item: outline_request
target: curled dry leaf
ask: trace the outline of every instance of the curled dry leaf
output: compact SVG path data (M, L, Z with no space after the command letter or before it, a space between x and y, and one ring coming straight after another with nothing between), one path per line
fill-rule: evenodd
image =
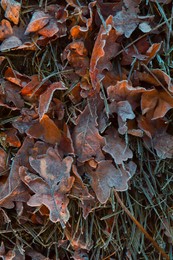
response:
M155 43L151 45L151 46L147 51L145 55L147 56L146 59L142 62L147 65L156 55L159 51L161 47L162 44L160 43Z
M59 221L64 229L65 224L68 220L70 216L67 207L69 200L67 197L67 193L71 190L74 180L74 177L70 177L70 173L73 160L69 155L62 160L53 148L49 148L46 154L36 159L30 157L30 163L32 167L39 175L34 174L27 171L27 168L23 167L20 167L20 176L23 182L35 193L30 199L27 204L33 207L44 205L49 209L50 213L50 220L55 223Z
M20 87L19 87L16 85L12 83L7 81L3 81L3 86L5 97L6 103L8 104L13 103L15 106L16 107L21 109L24 105L24 102L22 98L21 99L20 91Z
M5 19L3 19L0 23L0 41L2 41L13 34L13 29L9 21Z
M83 210L83 217L86 219L92 209L92 203L94 208L95 199L89 192L87 186L83 183L82 179L77 170L77 168L74 164L72 167L72 169L73 173L75 177L75 179L71 192L72 195L76 197L80 200L79 205Z
M131 176L130 172L120 167L117 169L114 167L111 160L103 160L98 163L98 166L96 170L93 170L90 168L87 169L87 172L91 178L91 185L97 197L97 198L102 204L106 203L110 196L110 194L111 188L115 188L118 191L124 191L128 189L128 185L127 183Z
M60 142L61 138L61 132L59 128L56 125L53 120L52 120L46 115L44 115L40 121L40 123L37 119L35 122L34 121L30 128L26 131L27 135L33 138L38 138L50 144L55 144Z
M47 14L42 11L35 11L33 14L31 19L26 29L25 34L26 35L32 32L36 32L43 28L46 24L47 25L50 19L50 18L49 14Z
M153 112L152 120L156 119L164 117L167 112L172 108L173 108L173 98L166 92L161 90L151 89L152 90L148 90L142 94L141 101L141 105L142 113L143 115L150 111L154 111Z
M67 46L64 50L62 57L63 62L66 58L67 59L70 65L74 68L77 75L82 76L82 77L87 76L87 74L89 66L89 61L87 49L86 49L83 41L75 41L71 43L67 45Z
M101 26L94 45L90 62L90 76L92 85L94 89L98 92L99 92L100 88L100 83L103 79L105 75L102 74L103 70L111 70L112 66L111 62L109 61L115 56L119 49L119 44L115 42L120 35L120 34L115 31L112 26L112 16L109 16L106 21L105 23L106 29L103 25Z
M10 36L10 37L4 40L0 46L0 51L3 52L8 51L12 49L16 49L18 47L22 45L22 42L18 37L14 36Z
M25 86L30 80L29 76L27 76L24 74L22 74L15 70L9 67L6 70L4 75L6 80L7 80L21 87Z
M128 146L124 141L121 137L120 139L118 132L113 127L109 127L107 131L106 132L105 141L106 145L102 148L102 150L111 155L114 160L115 164L121 164L134 156L132 152Z
M11 21L15 24L18 24L19 20L20 13L21 7L21 3L18 2L14 0L1 0L1 5L5 12L5 17Z
M0 138L3 139L3 144L4 142L5 146L20 147L21 145L21 143L18 137L17 136L17 130L13 128L9 129L3 132L0 132Z
M47 111L48 111L50 103L52 99L53 95L56 90L65 90L68 88L66 87L65 86L63 82L56 82L52 84L48 87L48 88L44 93L40 95L39 102L39 106L38 111L40 119L42 119L42 118Z
M0 176L5 174L5 172L4 172L7 167L7 153L4 151L5 150L0 147Z
M33 139L26 137L21 147L18 151L13 161L11 166L10 173L7 180L3 185L1 182L0 187L0 205L4 205L4 203L7 207L7 208L11 207L10 208L14 206L14 203L12 203L13 199L15 200L15 195L17 191L18 194L20 198L21 179L20 181L19 172L19 167L22 166L30 167L28 162L29 154L30 156L30 151L33 146ZM21 192L23 192L22 189ZM11 198L12 195L12 200Z
M97 161L103 160L104 156L101 149L103 147L104 143L104 139L99 133L97 126L98 126L97 121L97 104L98 100L97 98L89 100L89 104L85 107L84 111L80 114L77 120L77 124L74 129L72 137L74 144L74 146L75 152L78 157L78 161L83 162L87 161L93 158Z
M124 81L118 81L116 85L114 86L109 86L107 89L107 93L110 101L121 101L125 100L129 101L129 102L133 109L140 105L139 104L140 98L142 93L145 92L145 88L139 87L134 88L127 80L122 80Z
M153 111L152 111L148 113L144 116L141 116L137 118L139 128L151 139L155 136L156 133L158 133L160 134L166 131L167 127L167 123L165 119L164 118L160 118L153 120L152 119L153 115Z

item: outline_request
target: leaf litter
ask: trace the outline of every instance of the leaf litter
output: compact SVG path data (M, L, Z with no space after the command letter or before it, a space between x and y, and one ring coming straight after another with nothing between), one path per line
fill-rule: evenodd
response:
M0 240L0 255L2 259L111 259L171 259L172 229L172 181L173 135L172 110L173 106L172 83L173 72L172 56L172 24L173 10L171 1L124 0L120 1L81 1L69 0L56 2L40 0L38 4L30 1L1 0L0 5L1 12L0 29L0 206Z

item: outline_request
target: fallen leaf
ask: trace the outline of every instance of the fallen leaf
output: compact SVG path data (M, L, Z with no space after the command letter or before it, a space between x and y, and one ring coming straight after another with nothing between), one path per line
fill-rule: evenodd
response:
M20 167L20 176L23 182L35 193L30 199L27 203L30 206L35 207L39 206L44 205L49 209L50 213L50 220L55 223L59 221L64 229L65 224L68 220L70 216L67 207L69 200L67 197L67 193L71 190L74 180L74 177L70 177L70 173L73 160L69 155L62 160L53 148L49 148L46 154L36 159L30 157L30 163L32 167L40 176L34 174L27 171L27 168L23 167Z
M21 147L18 151L13 160L8 178L4 184L1 183L0 186L0 205L6 204L7 208L11 207L10 208L14 207L13 198L15 201L15 194L20 194L21 181L19 175L19 168L20 166L24 166L28 168L30 167L28 160L30 154L30 150L33 146L33 139L31 139L28 137L26 137ZM20 196L21 195L19 195L18 200Z
M24 105L24 101L21 96L20 93L21 88L14 84L10 82L6 81L3 82L3 87L6 101L6 105L7 104L13 103L15 106L16 107L21 109Z
M14 36L10 36L10 37L4 40L0 46L0 51L3 52L8 51L12 49L14 49L22 45L22 42L18 37Z
M147 65L157 54L159 51L161 47L162 43L155 43L151 45L151 46L147 51L145 55L148 57L142 62Z
M0 22L0 41L2 41L7 38L13 34L13 29L9 21L5 19L1 19L3 20Z
M56 125L53 120L52 120L46 115L44 115L40 121L40 123L37 119L35 122L34 121L30 128L26 130L27 135L33 138L38 138L48 143L53 144L59 143L61 139L61 132L59 128Z
M77 75L84 77L88 76L87 75L88 70L89 66L89 62L88 53L83 41L75 41L67 45L63 52L62 57L62 59L63 61L67 59L70 65L74 68Z
M148 16L140 16L138 15L139 11L139 3L142 1L129 1L125 0L123 1L126 7L122 7L122 10L116 13L117 14L113 17L114 27L120 34L125 34L125 38L129 38L134 31L141 22L144 25L140 26L140 29L150 31L151 29L149 24L148 23L152 17ZM147 25L147 30L146 28Z
M134 88L127 80L122 80L124 81L118 81L116 85L112 86L114 85L108 87L107 90L108 97L111 102L116 101L116 102L123 101L127 100L130 104L131 105L133 110L139 105L140 98L142 93L145 92L145 88L139 87Z
M104 156L101 149L104 145L104 141L103 137L99 134L97 127L98 126L97 121L97 105L96 107L98 101L94 101L98 99L96 98L97 99L92 99L90 100L88 105L86 106L84 110L79 116L77 120L77 124L74 129L72 137L74 143L74 147L76 155L77 155L78 161L83 162L87 161L93 158L97 161L103 160Z
M156 151L158 157L162 159L162 160L168 158L173 158L173 136L165 132L164 132L160 134L158 133L156 133L153 139L153 143L152 141L153 146Z
M15 24L18 24L19 20L20 13L21 7L21 3L18 2L14 0L1 0L1 5L5 12L5 17L11 21Z
M75 198L79 199L79 205L83 210L83 215L84 219L86 219L92 209L91 204L92 206L92 203L94 208L95 199L89 192L87 186L83 183L82 179L77 170L77 168L74 164L72 167L72 169L75 179L71 192L71 195L77 197Z
M105 138L105 142L106 144L102 149L102 150L111 155L114 160L115 164L121 164L125 161L132 158L133 156L133 154L131 150L122 138L120 138L118 132L113 127L109 127L106 131L105 134L106 134Z
M103 70L111 70L112 66L110 60L115 56L118 51L120 46L116 41L120 34L115 31L112 26L112 16L109 16L105 22L106 29L103 25L102 25L97 36L92 53L90 63L90 74L91 82L94 90L95 89L98 93L100 89L100 83L103 79L105 75L102 74Z
M6 70L4 75L5 79L21 87L25 86L30 80L30 79L27 75L19 73L19 72L9 67Z
M110 192L112 188L114 188L118 191L124 191L128 189L128 185L127 183L131 176L130 172L120 167L117 169L114 167L111 160L103 160L98 163L98 165L97 169L93 171L91 168L86 170L88 171L87 172L91 178L91 186L96 194L97 198L102 204L106 203L110 196Z
M54 19L50 19L49 23L41 29L38 31L38 35L39 34L45 37L50 37L48 38L53 37L57 32L58 34L59 29L57 23L58 22Z
M143 115L152 110L154 111L152 119L154 119L153 120L164 117L168 111L172 108L173 108L173 98L166 92L161 90L151 89L152 90L148 90L142 94L141 101L141 105L142 113Z
M18 137L17 136L17 130L13 128L9 129L5 131L0 133L0 138L3 138L3 143L5 143L5 146L20 147L21 145L21 143Z
M63 83L63 82L59 81L61 82L58 82L52 83L44 93L40 95L39 102L39 106L38 111L40 120L42 119L45 113L47 113L47 112L49 108L50 103L52 99L53 95L56 90L66 90L67 88Z
M26 35L32 32L36 32L43 28L46 24L47 25L50 19L50 18L49 14L47 14L42 11L35 11L33 14L31 19L26 29L25 34Z
M5 171L7 167L7 153L4 151L5 150L0 147L0 176L4 175L6 172Z

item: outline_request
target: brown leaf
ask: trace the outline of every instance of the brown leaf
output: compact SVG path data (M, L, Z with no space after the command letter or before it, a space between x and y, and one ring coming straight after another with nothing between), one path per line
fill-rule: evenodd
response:
M67 45L63 52L62 57L63 62L66 58L67 59L70 65L74 68L77 75L84 77L85 76L86 78L89 66L89 62L88 53L83 41L75 41Z
M50 18L49 14L47 14L42 11L35 11L33 14L31 19L26 29L25 34L26 35L32 32L36 32L43 28L47 23L48 25L48 23L50 19Z
M49 108L50 103L52 99L53 95L56 90L65 90L68 88L62 83L64 82L56 82L52 84L48 87L48 88L44 93L40 95L39 102L39 106L38 111L40 119L42 119L45 113L47 113L47 112Z
M147 51L145 55L148 57L142 62L147 65L156 55L159 51L161 47L161 43L154 43L156 44L152 44L151 46Z
M54 19L50 19L49 23L44 27L38 31L38 35L39 34L45 37L50 37L48 38L53 37L57 32L58 34L59 29L57 23L58 22Z
M152 90L148 90L142 94L141 101L141 107L143 116L146 113L153 110L153 115L152 120L164 117L167 112L172 108L173 108L173 98L166 92L161 90L157 91L156 89L150 89Z
M26 132L29 136L34 138L38 138L48 143L52 144L59 143L61 139L61 132L59 128L56 125L53 120L52 120L46 115L44 115L41 120L40 123L37 119Z
M0 138L3 138L3 142L5 143L5 146L20 147L21 145L21 143L18 137L17 136L17 130L13 128L9 129L5 131L0 133Z
M21 97L20 92L21 88L14 84L10 82L6 81L3 82L3 87L6 101L6 105L7 104L13 103L15 106L16 107L21 109L24 105L24 101Z
M159 133L155 134L154 138L153 139L153 146L156 151L157 154L159 158L163 159L161 160L168 158L173 158L173 136L165 132L164 132L160 134Z
M78 161L83 162L84 162L93 158L97 161L103 160L104 156L101 150L101 149L104 144L104 139L100 135L97 128L98 124L97 123L97 109L96 105L98 101L98 99L97 98L89 100L89 105L86 106L84 110L79 116L77 120L77 124L74 129L72 137L73 139L74 144L75 152L78 157Z
M109 86L107 89L107 93L110 101L117 101L117 102L125 100L129 101L129 102L133 109L135 109L138 105L139 107L139 101L142 93L145 92L145 88L139 87L134 88L127 80L122 80L124 81L118 81L116 85Z
M142 116L138 117L138 125L140 129L144 131L147 136L148 136L151 140L158 131L159 129L159 134L166 131L167 125L166 120L162 119L164 118L160 118L153 120L152 121L153 111L150 112L145 115L147 116Z
M13 68L8 67L7 70L6 70L4 75L5 79L6 79L11 82L21 87L25 86L30 80L30 78L24 74L19 73L18 71L11 69Z
M77 168L74 164L72 167L72 170L75 177L75 179L71 192L71 194L80 200L79 205L83 210L83 216L85 220L92 209L91 205L95 203L95 199L89 192L87 186L83 183L82 179L77 170Z
M88 169L88 173L91 178L91 185L97 197L97 198L102 204L106 203L110 196L110 194L111 188L115 188L118 191L124 191L128 189L128 185L127 183L131 176L130 172L120 167L117 169L113 166L112 161L108 160L103 160L98 163L98 167L94 172L92 169Z
M109 127L107 131L106 132L105 142L106 144L102 149L102 150L111 155L114 160L115 164L122 164L123 162L128 160L128 159L133 157L133 153L132 152L128 146L122 138L120 138L118 132L113 127Z
M21 3L18 2L14 0L1 0L1 5L5 12L5 17L11 21L15 24L18 24L19 20L19 18L21 7Z
M0 176L4 175L6 173L4 172L7 167L7 154L0 146Z
M19 167L21 166L25 166L29 168L28 158L30 154L30 150L33 146L33 139L26 137L21 147L18 151L13 160L11 167L10 173L7 180L3 185L1 183L0 188L0 205L5 203L7 206L7 200L9 206L9 202L12 208L14 206L10 197L14 198L15 200L15 192L20 193L20 189L21 181L19 175ZM18 188L19 186L19 190Z
M36 159L30 157L30 163L32 167L39 175L39 176L36 175L27 171L27 168L24 167L20 167L20 176L23 182L35 193L30 199L27 204L33 207L44 205L49 209L50 213L50 220L55 223L58 221L60 221L63 228L65 227L65 223L67 222L70 216L67 207L69 200L67 197L67 193L71 190L74 180L74 177L70 177L70 173L73 160L70 156L66 157L62 160L53 148L49 148L46 154Z
M112 16L109 16L106 21L105 23L106 29L103 25L101 26L94 45L90 62L90 76L93 89L96 89L98 92L100 89L100 83L103 79L105 75L102 74L103 70L110 70L112 67L110 60L115 56L119 49L119 44L115 42L120 35L120 34L115 31L112 27Z
M13 34L13 29L9 21L5 19L3 19L0 23L0 41L2 41Z

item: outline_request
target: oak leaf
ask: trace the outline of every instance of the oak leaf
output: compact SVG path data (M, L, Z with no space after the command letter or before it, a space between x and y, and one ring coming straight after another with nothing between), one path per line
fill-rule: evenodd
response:
M132 177L130 172L120 167L117 169L114 167L111 160L103 160L98 163L98 166L96 170L88 169L87 170L88 175L91 177L91 186L96 194L97 198L102 204L106 203L110 196L110 192L112 188L114 188L118 191L124 191L128 189L128 183L127 185L128 180Z
M131 83L126 80L122 80L124 81L118 81L116 85L112 85L107 88L107 92L109 100L113 102L113 101L117 101L117 102L121 101L126 100L129 102L132 107L132 109L135 109L139 104L140 98L142 93L145 92L145 88L139 87L134 88L131 84Z
M172 108L173 108L173 98L166 92L162 90L150 89L152 90L148 90L142 94L141 101L141 105L142 113L143 115L152 110L154 111L152 118L153 120L156 119L164 117L167 112Z
M74 181L74 177L70 177L71 168L73 161L72 157L68 156L62 160L59 155L53 148L48 148L46 155L44 155L40 158L35 159L32 157L28 158L32 167L38 174L38 175L28 172L26 167L20 167L20 176L22 180L34 193L30 199L27 203L30 206L34 207L44 205L49 209L50 213L50 220L55 223L59 221L64 229L65 224L68 220L70 216L67 206L69 201L67 194L71 189Z
M132 152L128 146L122 138L120 138L118 132L112 127L110 127L106 132L105 141L106 145L102 148L102 150L111 155L114 160L115 164L121 164L134 156Z
M87 161L93 158L97 161L103 160L104 156L101 149L104 144L104 140L102 136L99 133L97 126L98 126L97 121L97 98L90 100L88 105L86 106L84 110L79 116L77 120L77 125L75 126L72 138L73 139L75 152L78 157L78 161L83 162Z
M48 143L52 144L59 143L61 139L61 132L59 128L56 125L53 120L48 117L50 116L44 115L40 121L40 122L37 120L34 121L30 128L26 130L27 135L34 138L38 138Z
M103 79L104 77L103 70L110 70L112 69L112 65L110 61L117 53L119 49L120 45L116 42L117 39L120 35L120 33L117 33L117 31L113 29L112 24L112 16L109 16L105 22L105 28L102 24L101 26L95 42L91 57L90 64L90 75L91 81L93 88L94 89L99 92L100 88L100 83Z
M139 5L141 1L140 0L130 1L124 0L125 7L122 7L122 10L116 13L117 14L113 17L114 27L119 33L124 34L126 38L129 38L133 32L141 22L143 24L138 28L142 30L140 31L147 32L151 30L150 24L149 26L148 21L154 17L140 16L138 15L139 11Z

